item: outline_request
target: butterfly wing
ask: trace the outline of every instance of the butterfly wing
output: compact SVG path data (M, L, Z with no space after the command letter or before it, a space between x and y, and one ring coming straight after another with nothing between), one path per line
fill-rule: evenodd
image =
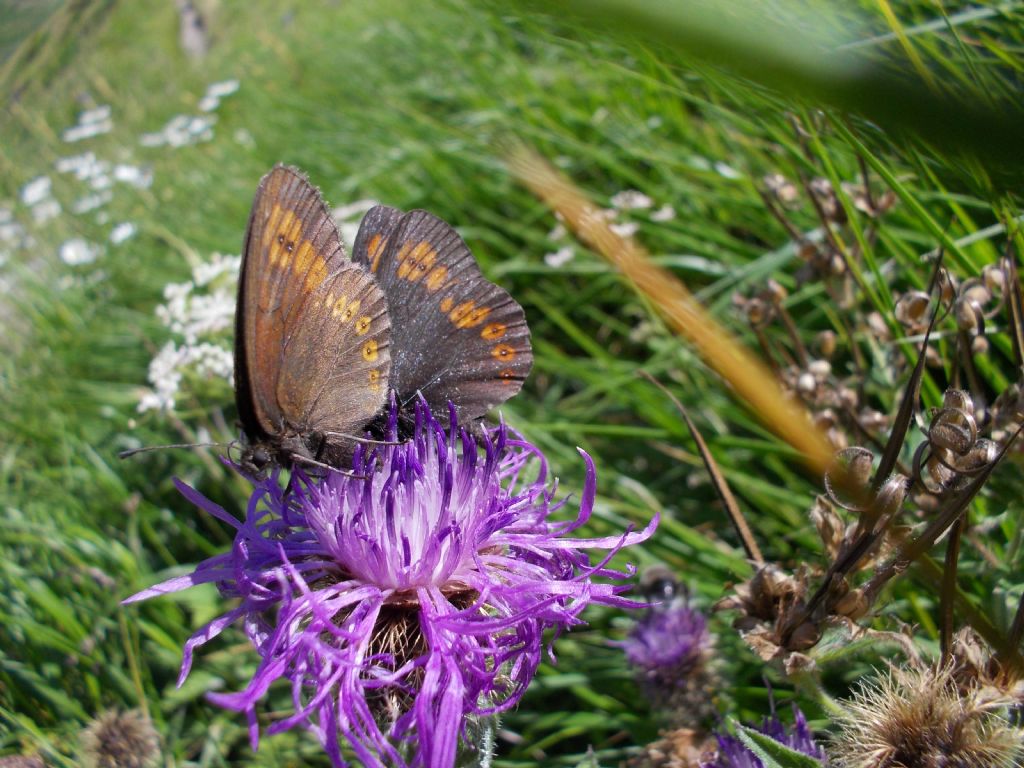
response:
M337 229L320 194L297 169L278 165L260 181L246 231L236 313L236 397L243 429L250 440L280 445L283 436L322 431L350 432L360 427L383 405L389 368L388 343L389 326L383 296L370 275L347 260ZM371 340L376 344L377 356L368 361L362 351Z
M368 266L386 295L391 324L391 385L404 401L421 391L435 413L446 415L448 399L455 403L463 422L480 416L518 392L530 370L533 358L525 315L521 306L503 289L485 279L465 242L449 224L424 210L402 214L393 208L379 207L370 211L361 225L352 260Z

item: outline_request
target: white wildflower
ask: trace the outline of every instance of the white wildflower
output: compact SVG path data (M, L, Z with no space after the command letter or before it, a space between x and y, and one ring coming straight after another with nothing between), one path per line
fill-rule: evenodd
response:
M553 268L558 268L570 262L574 257L575 253L572 246L566 246L554 252L545 254L544 260L547 265Z
M137 231L136 225L131 222L123 222L116 225L112 230L109 237L110 242L115 245L120 244L134 236Z
M738 179L742 177L742 174L736 169L724 162L719 161L714 164L714 170L727 179Z
M117 181L140 189L151 187L153 179L153 173L151 169L143 168L128 164L117 164L113 170L113 178Z
M223 98L232 94L238 90L240 84L237 79L232 79L211 84L207 89L206 93L199 103L198 107L200 111L206 112L210 112L216 109Z
M140 137L140 142L143 146L152 147L167 145L175 148L211 140L213 136L212 126L216 121L215 115L199 116L177 115L166 124L163 129L157 132L144 134Z
M59 215L62 209L58 201L52 197L44 200L31 208L33 218L36 223L42 223Z
M27 183L21 190L21 197L23 202L30 207L38 204L51 196L51 191L52 183L50 178L46 176L40 176Z
M78 266L92 263L97 259L101 251L100 247L81 238L75 238L65 242L60 246L59 255L61 261L70 266Z
M672 220L676 217L676 210L670 205L667 204L650 214L651 220L657 222L666 222Z
M639 225L634 222L617 222L609 224L609 227L612 231L621 237L631 237L639 230Z
M616 193L611 199L611 205L618 210L628 210L647 209L653 207L653 200L648 196L637 190L631 189Z
M548 240L556 241L564 239L568 233L564 224L560 222L547 234Z
M63 131L62 137L65 142L72 143L85 139L110 132L114 126L111 117L112 110L110 106L106 105L88 110L80 114L78 123L74 126Z
M74 202L71 207L71 211L76 214L83 214L96 209L108 203L112 198L112 190L106 189L98 192L87 195Z

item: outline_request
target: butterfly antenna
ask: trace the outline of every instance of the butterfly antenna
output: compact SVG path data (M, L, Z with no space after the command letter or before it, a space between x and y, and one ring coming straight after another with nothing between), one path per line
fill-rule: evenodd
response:
M123 450L118 453L119 459L125 459L137 454L166 449L187 449L207 447L222 447L229 448L231 444L219 443L193 443L191 444L169 444L152 446Z
M403 445L403 441L393 441L379 440L351 434L338 432L325 431L321 434L327 436L345 438L362 444L390 446Z
M301 462L310 465L319 467L342 475L351 479L366 479L368 475L363 475L338 468L312 458L293 453L290 458L296 462Z

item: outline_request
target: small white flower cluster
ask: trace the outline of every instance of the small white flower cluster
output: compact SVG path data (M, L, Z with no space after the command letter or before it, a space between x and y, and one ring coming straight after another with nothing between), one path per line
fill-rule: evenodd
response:
M110 132L114 126L111 117L112 110L108 104L81 112L77 125L65 130L62 135L63 140L68 143L72 143Z
M175 148L212 140L214 135L212 127L216 121L216 116L200 116L177 115L170 120L160 131L143 134L140 138L141 146L150 147L168 146Z
M631 220L618 220L621 214L634 211L647 211L654 207L654 201L647 195L637 190L630 189L619 192L612 196L610 200L611 208L599 210L598 215L609 221L609 228L621 237L632 237L639 230L639 223ZM575 251L573 244L565 242L568 238L567 230L561 221L548 234L549 240L562 246L556 250L545 255L544 260L547 265L557 269L574 259ZM677 212L667 204L648 214L649 220L655 222L666 222L675 218Z
M93 152L59 158L55 164L55 168L59 173L70 174L93 190L76 201L70 206L73 213L80 215L101 207L112 199L114 182L118 182L140 189L151 187L153 180L152 170L124 163L115 164L98 158Z
M207 89L206 93L197 106L201 112L211 112L218 108L222 99L236 92L239 88L240 84L237 79L232 79L211 84Z
M60 204L52 195L52 180L47 176L40 176L27 183L21 190L22 202L30 208L35 223L42 223L59 215L62 209Z
M59 255L61 261L70 266L79 266L89 264L95 261L101 253L100 247L82 238L74 238L65 242L60 246Z
M143 134L140 138L140 143L146 147L168 146L176 148L213 140L213 127L216 122L216 115L209 114L218 108L222 99L238 90L240 84L238 80L229 80L211 84L197 106L206 115L178 115L170 119L166 125L159 131Z
M197 264L194 268L191 282L168 284L164 290L165 303L156 308L157 316L176 338L168 341L150 363L148 377L152 389L144 393L138 405L139 412L151 410L169 411L173 409L185 372L189 371L202 378L221 378L231 383L233 376L233 354L229 332L234 322L235 292L241 261L241 257L214 254L210 261Z

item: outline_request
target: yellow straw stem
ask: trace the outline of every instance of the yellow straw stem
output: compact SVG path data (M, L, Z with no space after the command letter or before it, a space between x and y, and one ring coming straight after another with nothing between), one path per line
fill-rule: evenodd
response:
M673 274L651 262L645 250L631 239L615 233L599 210L566 178L543 158L528 148L516 147L509 154L509 164L513 173L542 200L562 217L579 239L605 257L628 277L638 290L654 303L677 333L691 342L709 366L726 380L770 429L801 453L806 463L815 473L824 474L832 460L834 449L803 408L785 393L770 370L721 327Z

